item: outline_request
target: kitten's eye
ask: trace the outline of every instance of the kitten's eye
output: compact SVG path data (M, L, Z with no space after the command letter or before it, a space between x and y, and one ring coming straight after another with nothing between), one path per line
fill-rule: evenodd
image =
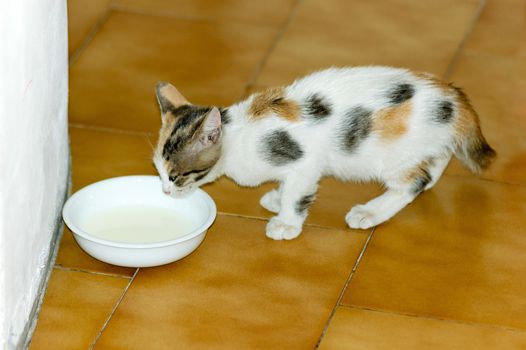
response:
M169 181L174 182L176 178L176 176L169 176Z

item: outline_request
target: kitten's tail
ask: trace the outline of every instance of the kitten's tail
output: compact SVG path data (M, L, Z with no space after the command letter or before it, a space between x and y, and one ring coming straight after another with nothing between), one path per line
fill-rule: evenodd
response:
M460 88L453 87L457 95L458 107L458 119L456 125L456 141L455 156L474 173L478 174L489 167L492 162L496 157L497 153L488 143L483 135L481 130L478 116L466 95Z

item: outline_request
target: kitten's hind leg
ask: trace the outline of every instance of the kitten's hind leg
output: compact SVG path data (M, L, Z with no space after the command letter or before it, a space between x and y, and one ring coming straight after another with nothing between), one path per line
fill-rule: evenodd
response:
M319 177L313 177L305 176L306 172L298 171L288 177L281 185L279 192L279 205L280 209L278 215L271 218L266 227L266 233L267 237L277 240L288 240L296 238L301 232L303 224L307 216L309 207L313 201L317 187Z
M267 210L274 213L278 213L279 212L281 207L280 202L280 191L277 189L273 189L262 196L260 200L260 205Z
M346 222L350 228L357 229L367 229L377 225L386 221L389 219L413 200L417 194L413 194L405 189L393 188L389 188L385 193L364 204L354 206L347 214L345 218Z
M429 173L431 177L431 181L426 185L424 190L427 190L433 187L439 179L449 163L452 156L453 155L449 154L439 158L438 157L430 159L429 164Z
M365 204L354 206L346 215L345 220L350 228L363 229L367 229L382 223L389 219L410 203L423 191L432 187L436 182L449 162L450 157L444 157L425 161L415 168L405 172L394 178L386 182L388 190L383 194L378 197L373 199Z

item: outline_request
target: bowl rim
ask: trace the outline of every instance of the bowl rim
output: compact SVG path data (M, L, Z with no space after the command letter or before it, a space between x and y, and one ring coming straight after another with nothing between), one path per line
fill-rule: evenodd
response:
M129 175L110 178L95 182L84 187L72 194L67 200L62 209L62 219L75 236L77 235L87 240L106 246L121 248L132 248L139 249L156 248L169 246L184 242L192 239L207 231L208 228L212 225L216 218L217 214L217 209L214 201L208 193L198 187L193 194L197 193L204 200L208 207L210 213L207 219L200 226L186 234L175 239L166 241L147 243L139 243L119 242L107 240L96 237L80 228L71 221L68 213L73 202L76 196L83 192L88 191L91 187L100 186L108 183L121 181L125 179L142 179L147 180L158 179L158 177L153 175Z

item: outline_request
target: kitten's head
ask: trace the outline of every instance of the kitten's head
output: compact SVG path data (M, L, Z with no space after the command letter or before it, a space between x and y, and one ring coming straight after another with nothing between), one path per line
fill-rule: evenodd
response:
M221 116L219 110L215 107L201 107L190 104L178 91L174 86L168 83L159 82L156 87L156 93L161 112L162 124L153 160L156 168L161 178L164 192L169 195L174 196L186 194L207 181L206 177L221 155Z

